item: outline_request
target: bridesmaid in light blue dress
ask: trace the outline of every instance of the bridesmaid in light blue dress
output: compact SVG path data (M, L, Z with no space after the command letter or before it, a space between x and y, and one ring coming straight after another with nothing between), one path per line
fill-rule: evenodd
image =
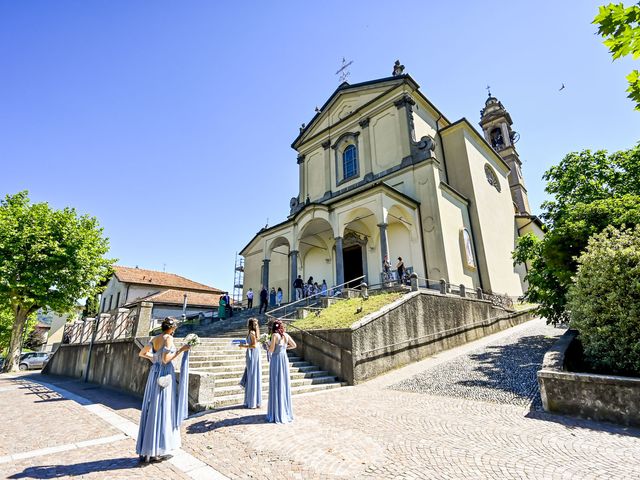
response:
M246 343L239 348L246 348L246 365L245 376L243 379L245 391L244 406L251 409L259 408L262 403L261 360L260 349L258 343L259 335L259 324L257 318L251 318L248 322L248 326L249 332L247 336Z
M182 353L189 350L190 346L186 345L177 350L174 344L173 335L177 327L177 322L174 318L168 317L162 323L162 334L153 337L145 347L140 351L139 356L152 361L143 399L136 451L142 461L159 461L171 451L181 447L181 443L179 427L182 419L178 413L178 390L174 368L172 361Z
M286 333L282 322L277 320L272 324L271 331L271 342L268 350L272 353L270 362L269 393L267 417L267 422L278 423L288 423L293 421L293 413L292 408L289 363L287 353L287 349L293 349L297 346L293 339Z

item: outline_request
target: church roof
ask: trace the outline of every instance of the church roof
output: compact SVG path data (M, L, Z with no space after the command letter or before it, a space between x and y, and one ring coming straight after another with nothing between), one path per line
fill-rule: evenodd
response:
M353 84L346 82L341 83L317 112L308 124L303 127L300 132L291 145L295 150L305 135L317 124L320 119L327 112L326 108L340 96L350 92L369 87L389 83L390 90L403 84L407 84L423 98L447 123L449 122L443 114L425 97L419 91L419 84L408 74L401 74L401 75L386 77Z

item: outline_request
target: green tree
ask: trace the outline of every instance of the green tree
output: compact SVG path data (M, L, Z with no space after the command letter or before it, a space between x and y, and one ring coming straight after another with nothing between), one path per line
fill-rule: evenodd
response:
M628 55L632 56L634 60L640 58L640 2L627 8L621 3L599 7L599 12L592 23L598 24L598 34L604 38L604 43L608 48L614 60ZM638 70L634 70L626 77L629 83L627 91L630 99L636 103L635 109L640 110L640 74Z
M94 217L79 214L72 208L54 210L46 203L31 203L26 192L21 192L12 196L8 195L0 203L0 304L10 308L14 319L4 372L16 369L26 320L32 314L40 308L50 309L62 313L72 311L78 298L93 295L96 287L108 274L113 261L103 257L108 251L108 240L103 235L103 231Z
M527 262L527 279L529 286L526 296L527 300L539 304L538 313L554 324L568 319L566 311L566 296L577 268L576 258L584 251L591 236L602 231L609 225L619 227L640 225L640 146L610 155L603 151L593 153L588 150L567 155L558 166L553 167L544 174L547 183L546 192L552 195L552 199L542 204L545 211L543 215L549 227L543 241L527 236L520 238L513 256L516 263Z
M616 374L631 375L640 374L640 225L632 229L617 230L613 227L608 227L602 232L591 238L585 251L579 258L575 284L570 287L568 306L572 327L577 328L583 346L586 360L594 369Z
M90 295L86 300L84 308L82 312L82 318L91 318L96 316L98 312L99 305L98 304L98 300L96 295Z

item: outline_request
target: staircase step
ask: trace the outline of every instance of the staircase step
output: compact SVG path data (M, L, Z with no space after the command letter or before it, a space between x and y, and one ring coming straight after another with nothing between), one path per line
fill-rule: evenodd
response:
M332 389L339 388L347 384L336 382L334 383L329 383L313 385L307 385L296 387L291 387L292 395L298 395L298 394L314 392ZM219 408L224 406L244 404L244 393L240 394L223 396L216 398L213 408ZM263 394L263 403L266 407L268 400L268 392L266 398Z
M292 388L305 385L316 385L332 383L336 383L336 380L334 376L326 376L322 377L307 378L295 379L290 379ZM244 395L244 389L235 380L235 383L230 385L223 385L219 386L216 381L215 396L216 397L240 394ZM262 386L263 394L268 392L269 384L268 386L268 381L263 381Z
M322 377L330 377L335 379L328 371L316 370L318 371L304 372L290 372L291 382L306 379L312 379ZM241 377L241 374L236 376L224 378L216 376L215 383L216 388L221 387L238 385ZM263 372L263 382L268 382L269 371Z
M228 358L212 360L190 360L190 366L194 368L210 367L221 366L228 366L240 364L244 367L246 363L245 359L241 357L236 359L234 358ZM294 367L305 366L310 365L309 362L305 362L299 357L291 357L290 360L290 366Z
M218 378L224 378L237 377L238 379L242 376L245 366L243 365L233 365L235 366L221 367L204 367L192 370L197 371L212 373ZM319 371L317 366L310 365L308 366L293 368L293 366L290 371L292 373L309 373ZM263 375L268 375L269 369L268 365L263 365L262 370Z

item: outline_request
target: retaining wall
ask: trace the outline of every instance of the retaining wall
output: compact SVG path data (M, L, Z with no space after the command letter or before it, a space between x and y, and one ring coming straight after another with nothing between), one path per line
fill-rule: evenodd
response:
M640 427L640 378L574 372L566 371L568 361L567 354L577 336L577 331L569 329L545 355L542 368L537 374L543 406L546 411L577 416L583 418L601 421L607 421L628 426Z
M137 355L146 341L143 337L142 339L124 339L107 342L94 342L89 369L88 381L127 392L141 398L143 395L151 363ZM86 364L89 348L89 344L63 344L58 349L44 368L42 373L47 374L78 378L84 378ZM189 408L195 411L204 409L208 403L213 403L214 377L204 372L200 373L190 372L189 377Z
M305 359L327 370L349 384L354 385L396 368L437 353L532 319L531 311L509 312L494 306L488 301L441 294L429 291L417 291L406 295L379 311L365 317L348 329L334 330L313 330L305 333L291 328L289 332L298 344L298 350Z

